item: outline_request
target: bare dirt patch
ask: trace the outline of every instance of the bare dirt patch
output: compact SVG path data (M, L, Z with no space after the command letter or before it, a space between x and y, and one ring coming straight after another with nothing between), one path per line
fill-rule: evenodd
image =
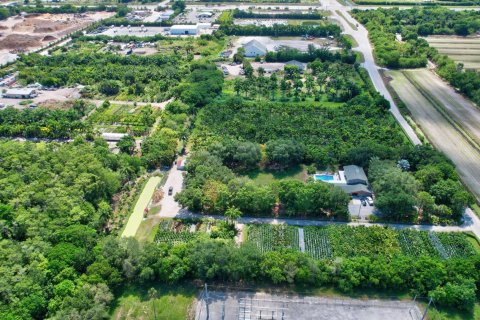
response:
M17 34L10 34L0 41L0 49L13 49L13 51L20 51L40 46L41 45L40 36L23 35Z
M97 13L75 14L39 14L29 15L25 17L21 16L10 17L6 20L0 22L0 54L24 52L38 49L46 44L56 40L75 31L85 28L90 24L101 19L111 16L114 13L104 12L95 12ZM6 61L0 61L1 64Z

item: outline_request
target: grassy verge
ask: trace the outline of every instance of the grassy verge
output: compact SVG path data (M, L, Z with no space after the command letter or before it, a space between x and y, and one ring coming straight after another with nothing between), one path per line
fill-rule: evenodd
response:
M188 319L190 312L193 307L198 290L192 286L184 286L180 285L174 286L170 286L155 284L156 285L133 286L124 287L120 291L112 309L111 319L120 320L132 320L141 319L145 320L164 319ZM149 297L148 291L152 286L157 292L156 298Z
M479 205L475 203L475 204L472 205L471 208L476 215L480 218L480 207Z
M343 18L352 29L356 31L357 30L358 30L357 26L349 21L343 14L340 10L336 10L336 13Z
M139 242L153 242L156 233L158 229L158 224L161 218L157 216L160 210L160 206L154 207L149 211L149 217L143 220L137 230L135 237Z
M266 169L257 169L247 172L245 175L252 179L256 184L261 185L265 185L270 183L276 180L286 179L290 178L302 181L305 181L306 175L304 166L295 166L282 171L278 171Z

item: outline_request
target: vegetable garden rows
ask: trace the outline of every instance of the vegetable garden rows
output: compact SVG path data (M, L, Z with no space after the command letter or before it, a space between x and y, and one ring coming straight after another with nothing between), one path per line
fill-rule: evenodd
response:
M463 233L438 233L423 231L418 231L407 229L398 231L390 228L378 227L352 227L339 225L324 227L304 227L305 241L305 252L317 259L328 259L336 257L375 256L383 256L390 257L397 254L404 254L409 256L418 257L424 255L440 257L444 259L474 255L476 250ZM298 228L293 226L279 225L249 225L247 241L254 244L263 252L288 248L299 250L298 235Z

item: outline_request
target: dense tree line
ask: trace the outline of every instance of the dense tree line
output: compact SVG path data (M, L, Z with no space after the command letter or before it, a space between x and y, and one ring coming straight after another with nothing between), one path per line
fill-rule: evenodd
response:
M324 18L322 14L316 11L307 13L295 12L280 13L276 14L268 13L263 13L234 9L232 13L233 18L246 19L289 19L312 20L320 20Z
M348 220L348 208L349 196L339 188L329 184L307 183L291 180L284 180L261 186L254 184L250 179L238 176L229 168L223 164L223 159L206 151L198 151L189 157L185 182L186 188L176 195L175 199L184 207L195 212L222 214L232 208L236 208L241 214L252 215L270 216L276 213L294 216L329 218L334 218L342 220ZM233 157L245 154L244 148L239 147ZM217 144L216 151L220 149Z
M177 57L164 55L139 56L135 55L122 56L111 53L98 53L86 54L75 52L67 52L67 53L49 56L44 56L37 54L23 55L18 65L19 74L18 79L26 84L38 82L45 86L58 87L62 86L80 84L88 86L84 91L88 95L90 89L95 93L100 93L106 96L114 96L122 92L126 94L139 96L146 95L155 100L163 101L183 77L183 71L177 67L179 62Z
M244 36L301 36L307 34L316 37L339 36L341 32L340 27L334 24L318 25L283 25L275 24L271 27L251 25L242 26L233 24L222 24L218 30L227 35Z
M114 298L98 272L95 280L86 280L82 275L95 260L94 248L100 236L100 231L111 214L110 199L119 190L122 183L129 180L141 170L140 162L130 156L110 154L107 144L99 140L91 144L78 139L74 143L68 144L0 141L1 158L0 165L0 248L0 319L39 319L48 318L57 319L73 318L63 314L70 309L80 307L79 318L102 319L107 313L106 305Z
M434 297L436 305L445 306L471 311L475 303L477 287L480 283L480 258L478 254L468 258L443 260L427 256L412 258L401 255L390 257L380 255L371 257L363 256L332 260L315 260L305 254L288 250L260 253L256 247L246 244L236 247L232 241L202 239L172 247L162 244L146 244L142 247L133 239L118 239L107 237L96 248L98 254L94 263L87 268L86 282L106 283L113 287L118 286L121 282L144 283L159 281L166 283L175 283L188 279L199 279L210 282L248 283L271 283L281 285L296 285L302 287L334 287L344 292L349 293L359 289L373 289L390 293L393 287L397 291L410 291L414 294Z
M462 64L457 64L447 56L439 54L435 48L430 47L426 41L418 36L437 35L457 35L464 36L476 33L480 27L480 14L476 11L456 11L443 8L426 8L421 10L415 9L402 10L396 9L353 10L354 16L368 28L370 41L375 45L374 53L377 60L380 64L393 68L409 68L424 67L429 57L436 65L438 74L476 103L480 105L480 72L473 70L464 70ZM401 33L403 43L395 40L395 33Z
M10 107L0 111L0 136L5 137L41 138L52 139L63 139L72 138L78 135L88 133L92 131L91 126L87 123L81 121L81 117L85 115L86 107L83 101L74 102L73 108L68 110L52 110L44 108L40 108L20 110L16 109Z
M277 51L268 51L265 57L265 61L270 62L287 62L292 60L296 60L302 62L312 62L316 60L325 61L339 61L344 63L351 64L355 63L356 57L354 53L348 50L332 51L327 47L323 48L316 48L312 45L310 45L307 52L303 52L297 49L293 48L284 48Z
M461 183L453 165L445 156L429 147L416 147L407 149L401 152L399 161L380 160L374 157L368 167L370 181L376 194L376 206L384 215L387 220L450 224L461 221L466 207L474 201L473 197L466 191Z
M372 141L387 148L392 148L400 146L406 143L399 133L399 129L392 118L387 116L388 109L383 107L367 94L363 93L343 105L333 108L307 104L300 106L296 103L279 103L264 101L247 101L243 99L235 98L214 102L201 110L197 119L196 129L192 138L198 146L209 143L214 139L211 134L221 137L227 137L264 144L277 139L294 139L305 148L303 162L313 162L320 166L337 163L346 156L350 149L355 147L359 141Z

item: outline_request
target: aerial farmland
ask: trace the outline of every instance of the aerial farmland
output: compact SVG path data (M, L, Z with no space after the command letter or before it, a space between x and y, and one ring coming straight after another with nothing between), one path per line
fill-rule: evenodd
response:
M457 63L462 63L465 69L480 70L480 37L478 36L461 37L457 36L431 36L424 38L428 41L429 45L437 49L439 53L447 55Z

